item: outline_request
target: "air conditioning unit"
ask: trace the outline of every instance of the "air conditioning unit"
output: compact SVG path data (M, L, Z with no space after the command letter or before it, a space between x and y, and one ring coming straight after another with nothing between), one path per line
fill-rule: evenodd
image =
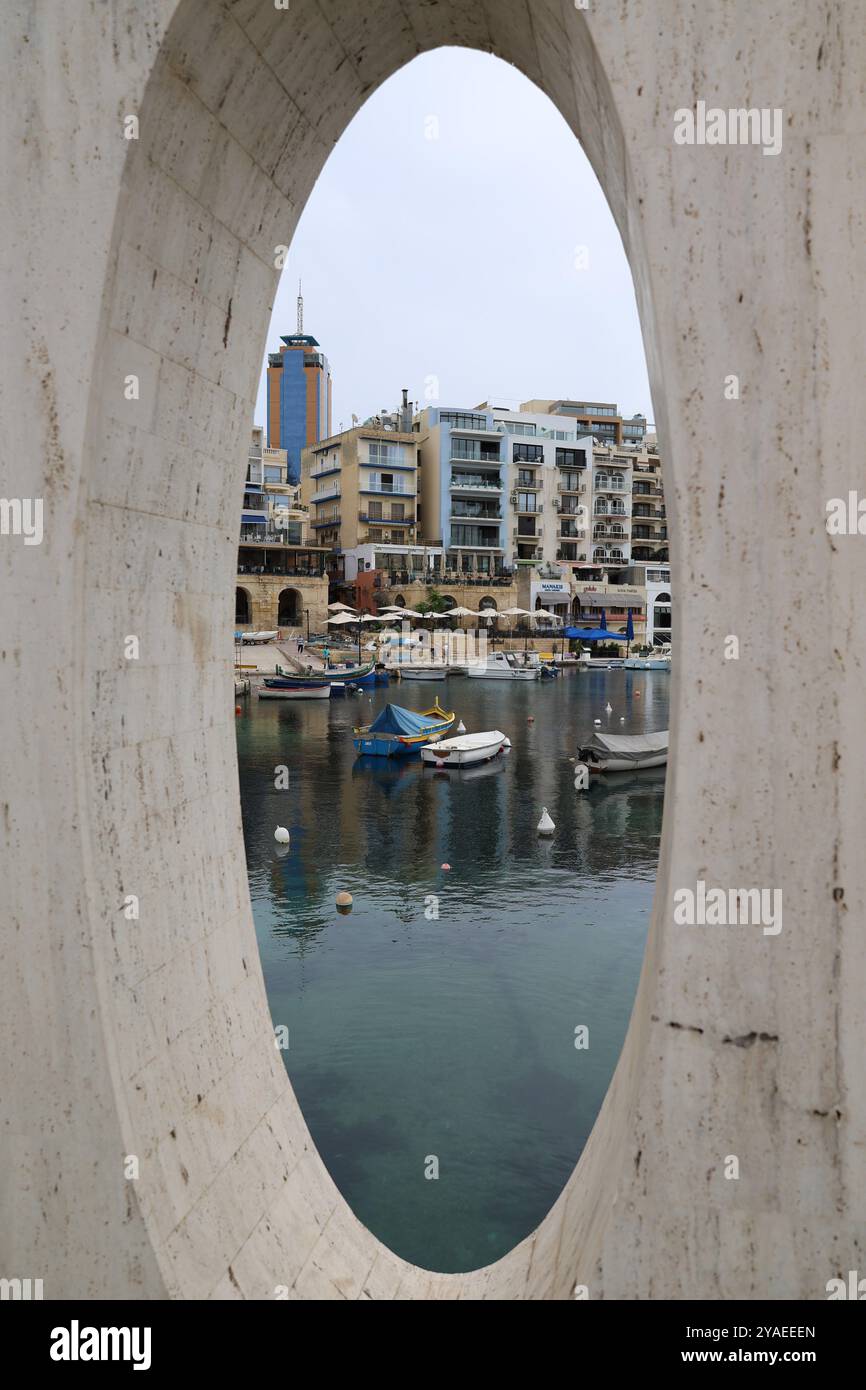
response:
M537 511L539 514L544 512L544 506L542 502L538 502L537 507Z
M517 501L517 492L512 492L509 498L511 505L516 505Z
M553 501L553 506L555 511L559 512L561 509L561 499L556 497Z

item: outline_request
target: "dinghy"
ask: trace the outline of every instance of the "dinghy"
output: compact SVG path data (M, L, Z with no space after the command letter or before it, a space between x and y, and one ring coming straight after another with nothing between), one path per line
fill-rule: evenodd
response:
M578 747L578 761L586 764L590 772L632 772L646 768L663 767L667 762L669 734L667 730L654 733L641 735L606 734L597 732L584 744Z
M506 742L506 737L500 730L466 734L438 742L422 748L421 753L422 760L425 764L445 768L465 767L488 761L498 755L502 750Z
M456 714L442 710L437 701L432 708L422 712L416 712L390 703L386 705L371 725L355 729L353 743L358 754L390 757L406 757L426 745L443 737L453 726Z

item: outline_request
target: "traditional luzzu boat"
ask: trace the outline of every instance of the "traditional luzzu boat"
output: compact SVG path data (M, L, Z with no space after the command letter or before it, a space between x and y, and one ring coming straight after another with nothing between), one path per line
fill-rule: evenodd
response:
M258 690L258 699L309 699L318 698L325 699L330 697L332 687L326 682L313 685L289 687L268 688L267 683Z
M596 732L588 741L578 747L578 761L586 764L590 772L633 772L646 768L662 767L667 763L669 732L665 731L640 735L615 735Z
M405 757L442 738L452 727L456 717L455 713L442 710L437 701L432 708L421 712L412 711L391 703L386 705L371 725L354 729L353 743L358 754L388 757Z
M337 667L301 673L285 670L277 664L275 677L265 678L264 685L270 690L294 690L319 687L327 684L333 689L339 687L338 693L342 693L347 686L375 685L376 681L375 663L371 662L363 665L348 667Z

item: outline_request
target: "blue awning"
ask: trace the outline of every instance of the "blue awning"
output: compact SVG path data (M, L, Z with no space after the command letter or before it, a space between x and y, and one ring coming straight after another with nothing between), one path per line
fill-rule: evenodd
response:
M266 526L266 518L259 513L242 512L242 522L249 524Z
M589 629L583 629L568 627L563 630L563 636L569 639L574 639L592 642L609 640L623 642L630 640L624 635L615 633L603 628Z

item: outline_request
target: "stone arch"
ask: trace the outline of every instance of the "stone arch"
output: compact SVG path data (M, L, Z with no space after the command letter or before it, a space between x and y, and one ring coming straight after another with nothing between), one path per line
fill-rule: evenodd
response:
M479 611L485 610L489 610L494 613L498 611L498 605L495 599L491 596L486 596L480 600L478 607Z
M252 610L250 593L244 588L236 586L235 595L235 626L248 628L251 622L251 616Z
M814 632L796 681L766 684L766 670L791 665L791 607L849 614L848 645L866 646L858 566L816 526L828 495L846 495L858 439L859 339L866 289L861 240L839 231L866 218L864 180L838 174L855 168L863 98L843 55L858 51L862 6L838 7L830 39L819 8L796 0L797 50L816 64L806 84L774 11L738 0L683 0L658 16L640 4L580 10L560 0L377 1L278 9L252 0L161 0L107 41L102 7L64 7L32 21L27 52L6 44L4 151L15 166L31 132L64 126L70 137L41 146L42 176L5 214L5 249L21 272L10 294L3 384L18 406L7 440L23 496L47 497L50 523L34 592L29 550L8 550L13 582L3 585L4 622L38 702L8 700L8 746L20 759L9 822L16 846L37 846L50 818L63 890L20 852L3 878L10 914L24 922L2 982L4 1015L31 1043L2 1094L23 1121L5 1176L29 1195L13 1211L9 1236L24 1269L51 1269L50 1297L269 1297L284 1283L294 1298L570 1298L578 1281L596 1297L823 1297L826 1272L856 1267L862 1092L862 927L866 874L856 814L859 761L832 759L833 740L859 747L862 700L856 663L839 663L832 624ZM414 55L447 43L481 48L515 64L552 99L580 140L604 188L633 270L660 436L669 452L671 558L683 568L679 618L694 670L717 671L729 614L763 633L762 661L735 663L697 690L673 672L671 760L656 900L644 969L620 1063L577 1170L540 1228L494 1267L463 1276L431 1276L390 1255L354 1218L316 1156L274 1044L248 905L226 647L248 432L280 246L287 244L326 155L370 92ZM782 158L673 146L672 107L693 102L690 74L723 67L736 45L740 91L767 91L787 115ZM775 939L672 929L671 892L703 875L729 881L782 887L799 925ZM832 694L833 715L816 732L821 779L801 780L801 750L777 731L813 725ZM721 1185L709 1133L724 1133L754 1183ZM42 758L70 770L63 787L35 788L26 763L38 728ZM718 386L730 361L762 387L732 413ZM133 674L116 653L133 614L148 657ZM117 930L117 894L141 894L142 930ZM768 264L744 244L743 208L776 252ZM816 441L793 509L787 460ZM785 379L766 376L767 331L785 345ZM75 277L55 253L59 222L76 247ZM142 1174L131 1195L116 1156L139 1154ZM117 114L135 108L141 139L120 139ZM710 525L705 499L724 493L725 528ZM742 537L744 562L730 567L724 535ZM47 84L42 73L64 51L65 80ZM30 638L39 625L55 634L50 657ZM810 844L812 855L780 859L778 844ZM747 845L731 808L751 808ZM71 355L52 330L61 320L77 345ZM768 484L756 509L752 481L760 468ZM231 1015L231 1036L200 1025ZM61 1035L71 1044L57 1057L43 1041ZM58 923L76 951L57 951ZM770 1173L766 1153L786 1155Z
M277 624L278 628L299 626L303 623L304 609L304 596L299 590L292 588L286 588L279 593L278 604Z

